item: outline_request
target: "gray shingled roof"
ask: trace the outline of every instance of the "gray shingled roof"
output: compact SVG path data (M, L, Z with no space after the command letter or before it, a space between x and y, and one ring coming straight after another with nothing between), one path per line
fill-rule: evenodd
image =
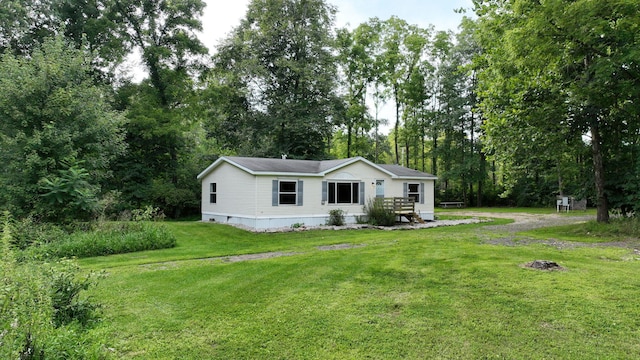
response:
M390 172L399 177L436 177L432 175L424 172L423 172L398 165L384 164L376 164L380 167Z
M230 156L225 158L229 161L249 170L256 173L290 173L319 175L331 169L338 168L342 165L356 161L359 159L368 162L363 158L353 158L334 160L305 160L266 158L242 157ZM433 175L397 165L379 164L371 164L398 177L405 178L436 178Z
M313 160L279 159L271 158L234 157L233 157L225 157L230 161L250 170L254 172L285 173L319 174L327 170L352 160L354 159L330 160L319 161Z

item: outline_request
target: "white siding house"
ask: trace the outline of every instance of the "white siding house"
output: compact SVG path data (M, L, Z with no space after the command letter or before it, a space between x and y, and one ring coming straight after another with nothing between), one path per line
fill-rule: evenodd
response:
M434 220L434 190L435 176L396 165L377 165L361 157L338 160L319 161L238 157L221 157L198 175L202 188L201 212L203 221L213 221L221 223L239 224L258 229L289 226L300 223L311 226L326 224L331 209L343 209L347 223L356 223L356 217L364 215L364 206L372 197L412 197L416 200L415 205L416 213L425 220Z

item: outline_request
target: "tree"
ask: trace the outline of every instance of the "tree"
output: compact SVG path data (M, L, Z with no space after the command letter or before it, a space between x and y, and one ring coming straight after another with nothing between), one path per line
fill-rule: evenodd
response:
M250 3L246 16L219 48L214 60L216 64L217 74L229 79L240 79L234 83L242 86L242 98L246 99L248 106L246 117L251 120L236 125L247 126L241 130L258 137L256 144L264 144L264 148L254 148L248 155L279 156L283 154L297 158L321 158L325 156L334 121L337 117L338 99L336 95L337 79L331 30L334 22L335 9L322 0L255 0ZM230 132L224 126L230 122L223 121L218 124L219 131Z
M402 86L409 81L411 75L423 56L423 52L427 47L431 29L422 29L393 16L382 23L381 42L381 50L376 59L377 65L382 74L381 78L383 83L391 93L395 104L395 120L393 132L394 136L396 163L400 164L400 156L399 145L401 110L404 104L404 99L402 95ZM409 162L407 153L406 165Z
M6 0L0 10L0 52L8 52L18 55L28 55L40 44L46 39L56 36L63 36L78 49L82 49L91 55L91 64L93 68L93 74L97 82L112 82L116 75L116 69L122 62L127 53L120 30L122 21L114 16L111 0L79 0L75 1L63 0Z
M588 136L591 149L592 169L595 184L598 222L608 222L608 205L607 175L611 161L629 139L627 129L638 129L637 102L640 77L639 66L635 60L639 53L637 30L640 20L637 2L623 0L607 1L600 0L547 1L517 0L510 3L475 1L485 37L486 60L487 68L482 78L485 108L497 96L505 96L512 102L505 107L507 116L514 117L533 128L535 135L543 135L550 130L558 134L567 134L572 138ZM504 70L521 74L525 84L512 84L501 94L491 92L500 87L496 82L509 76ZM495 113L488 121L494 124L507 119ZM499 42L491 33L501 27L504 29ZM536 120L535 113L543 115Z
M0 53L9 52L18 55L28 54L40 43L46 38L55 34L55 30L58 26L51 1L47 0L40 1L34 0L5 0L0 8Z
M152 205L160 207L169 215L176 217L185 209L196 209L199 196L199 187L190 167L194 147L189 144L188 138L197 131L197 123L202 118L197 112L199 100L195 90L195 80L203 68L202 56L208 52L197 37L196 32L202 30L200 18L205 4L200 0L159 1L143 0L113 0L112 8L116 18L123 22L121 35L128 50L138 49L141 55L149 77L139 84L128 84L120 88L118 108L127 111L127 139L130 149L127 155L119 160L115 169L119 183L111 186L121 189L125 200L133 207Z
M122 128L125 119L120 113L110 110L105 90L93 84L90 62L83 52L73 49L60 36L46 41L27 58L6 54L0 60L0 152L3 162L0 177L0 202L4 208L19 216L33 214L54 219L56 208L50 207L45 194L53 189L42 179L47 178L51 181L69 169L70 164L75 165L74 170L90 175L83 177L84 189L93 189L83 201L95 195L101 183L111 175L110 167L114 159L125 151ZM71 215L78 218L87 218L81 206ZM62 203L66 206L72 200L80 200L81 193L75 199L63 198Z
M373 54L379 38L379 27L375 24L363 23L351 32L347 29L339 29L337 36L337 41L338 58L344 86L346 90L344 96L346 109L344 123L347 138L346 157L351 157L353 152L354 135L358 143L358 133L362 131L362 136L366 137L368 133L375 125L374 121L369 114L369 110L366 103L368 89L377 74ZM357 147L354 152L360 155L367 149Z
M205 5L202 0L162 0L158 1L146 0L114 0L113 8L117 16L124 24L122 29L125 42L131 50L138 49L141 53L143 62L149 73L149 83L154 89L160 105L166 108L175 107L181 104L181 88L185 82L189 82L193 71L200 69L199 56L205 55L207 51L198 38L196 32L202 30L202 25L200 19Z
M475 58L481 55L481 51L475 39L475 22L465 16L460 26L460 31L455 37L455 41L445 46L447 50L439 63L438 76L439 88L437 101L440 108L439 121L436 127L444 130L444 147L441 152L444 164L444 171L442 178L447 186L450 179L455 179L458 186L458 190L465 202L473 203L474 183L477 184L477 192L476 205L481 204L482 184L486 177L485 158L479 138L482 116L477 110L477 83Z

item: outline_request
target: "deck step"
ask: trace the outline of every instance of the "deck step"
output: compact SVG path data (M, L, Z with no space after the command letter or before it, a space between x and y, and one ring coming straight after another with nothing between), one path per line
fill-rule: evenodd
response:
M413 222L417 221L419 223L423 224L427 223L415 212L412 214Z

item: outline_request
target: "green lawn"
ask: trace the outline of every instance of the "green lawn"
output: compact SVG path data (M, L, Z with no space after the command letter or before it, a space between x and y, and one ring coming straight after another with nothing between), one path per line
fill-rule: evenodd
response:
M402 231L359 230L341 231L313 231L278 234L253 234L222 225L180 222L167 224L178 237L178 246L173 249L80 260L86 269L105 269L108 275L90 294L104 305L103 321L92 330L116 358L153 359L409 359L455 358L470 359L496 358L517 359L614 359L640 358L640 306L637 300L640 290L640 262L629 248L582 248L562 251L545 245L505 246L483 244L481 240L492 233L481 230L486 224ZM282 251L290 256L239 262L225 262L219 256ZM520 267L524 263L537 259L554 260L568 271L542 272ZM315 246L346 243L361 246L340 250L320 251Z

